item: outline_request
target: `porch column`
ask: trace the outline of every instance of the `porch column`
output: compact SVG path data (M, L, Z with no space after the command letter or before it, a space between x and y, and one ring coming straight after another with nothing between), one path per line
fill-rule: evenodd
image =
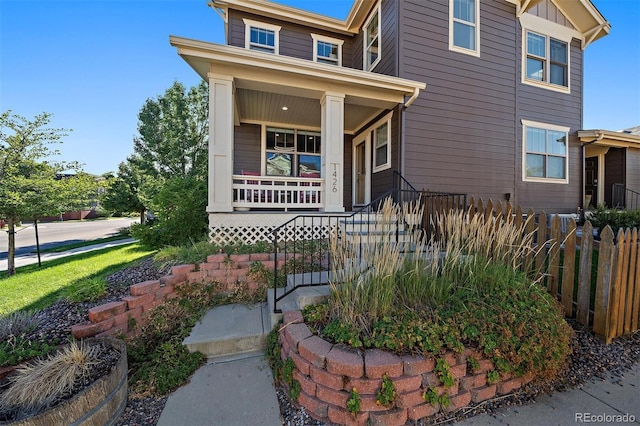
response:
M321 105L321 136L323 145L322 148L322 174L325 180L324 208L322 210L326 212L344 212L344 186L343 182L344 172L344 102L345 94L326 92L320 101Z
M209 73L209 128L208 179L208 199L207 212L233 212L232 199L233 147L234 141L234 119L233 76Z

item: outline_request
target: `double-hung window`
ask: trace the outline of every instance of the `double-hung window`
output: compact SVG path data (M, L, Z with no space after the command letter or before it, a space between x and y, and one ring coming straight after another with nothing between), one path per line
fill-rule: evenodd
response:
M523 179L531 181L543 181L564 183L568 183L568 127L557 126L523 120L524 138L524 158Z
M526 80L549 83L554 85L568 88L569 84L568 77L568 46L565 42L529 31L526 31Z
M450 0L449 46L451 50L478 56L480 51L479 46L479 38L480 34L479 29L479 8L480 0Z
M315 34L311 34L313 41L313 59L315 62L341 66L342 64L342 46L345 41Z
M371 14L368 18L363 28L364 30L364 51L363 56L364 70L371 71L380 60L381 42L380 19L381 10L379 2Z
M389 114L373 126L373 172L378 172L387 169L391 167L391 115Z
M317 177L321 177L321 136L319 132L284 128L266 127L266 147L265 152L266 174L270 176L284 176Z
M245 26L245 48L268 53L279 54L279 32L281 28L280 26L259 22L247 19L243 19Z

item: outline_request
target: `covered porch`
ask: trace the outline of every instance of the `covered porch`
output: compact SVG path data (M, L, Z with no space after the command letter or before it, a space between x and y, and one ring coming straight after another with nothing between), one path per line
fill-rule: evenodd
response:
M209 82L210 97L209 106L209 174L207 210L213 223L213 215L247 211L278 211L282 212L311 211L335 213L345 212L345 195L351 193L353 187L345 182L345 175L351 168L344 151L351 151L351 138L382 115L399 107L409 106L425 87L424 83L343 67L223 45L171 36L170 40L180 56L204 79Z

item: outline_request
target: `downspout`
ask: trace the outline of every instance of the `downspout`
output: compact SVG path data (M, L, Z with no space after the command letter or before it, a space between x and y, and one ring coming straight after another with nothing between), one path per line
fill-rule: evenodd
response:
M415 87L414 92L408 100L404 103L404 108L402 109L406 109L411 106L412 103L416 100L419 95L420 89Z
M603 139L604 135L603 131L596 131L596 139L590 140L592 141L585 142L581 144L582 150L582 172L581 176L582 184L582 211L584 212L589 207L584 205L584 201L586 196L585 184L586 162L586 146L597 142Z

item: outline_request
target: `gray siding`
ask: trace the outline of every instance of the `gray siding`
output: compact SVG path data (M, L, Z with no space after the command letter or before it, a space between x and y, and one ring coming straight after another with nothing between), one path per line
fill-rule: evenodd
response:
M612 184L625 184L626 171L625 170L626 163L625 152L625 148L615 148L611 147L605 156L604 175L605 173L604 190L604 201L607 206L612 206Z
M243 124L234 127L234 174L242 174L242 171L260 172L261 164L261 126L252 124Z
M527 12L534 15L573 29L574 27L560 11L552 2L551 0L542 0Z
M518 83L518 115L516 177L516 202L528 207L538 210L544 209L547 213L554 212L574 212L582 203L581 197L582 191L582 150L576 132L582 128L582 51L579 40L574 40L570 47L570 95L525 84ZM570 127L569 138L569 184L564 184L523 182L522 177L522 159L523 151L521 118L544 123ZM521 43L522 31L518 29L518 57L521 57ZM518 61L518 82L521 76L521 62Z
M391 168L371 174L371 199L372 201L381 196L386 192L393 188L393 172L399 170L400 160L400 139L399 134L400 130L399 123L399 107L396 107L391 118ZM369 165L371 171L373 171L373 163ZM373 138L372 141L372 153L375 148L373 145ZM386 112L382 115L385 115L389 112ZM372 155L372 162L373 160L373 153Z
M242 18L244 18L275 25L281 26L279 44L279 54L307 60L313 60L313 41L311 37L311 33L344 40L343 51L343 66L350 67L352 63L353 41L353 37L333 34L328 32L290 23L289 22L270 19L260 16L233 10L229 10L229 26L228 30L229 38L227 44L240 47L245 47L245 26Z
M417 188L441 191L465 193L478 197L500 199L507 193L514 193L515 155L516 60L516 39L507 35L516 33L515 7L505 2L481 2L481 58L450 51L448 38L449 0L424 2L420 0L401 1L400 45L403 53L400 59L400 77L427 82L427 87L414 104L405 111L405 140L403 174Z
M627 175L626 184L627 188L636 192L640 192L640 149L627 148L626 161L626 167Z

